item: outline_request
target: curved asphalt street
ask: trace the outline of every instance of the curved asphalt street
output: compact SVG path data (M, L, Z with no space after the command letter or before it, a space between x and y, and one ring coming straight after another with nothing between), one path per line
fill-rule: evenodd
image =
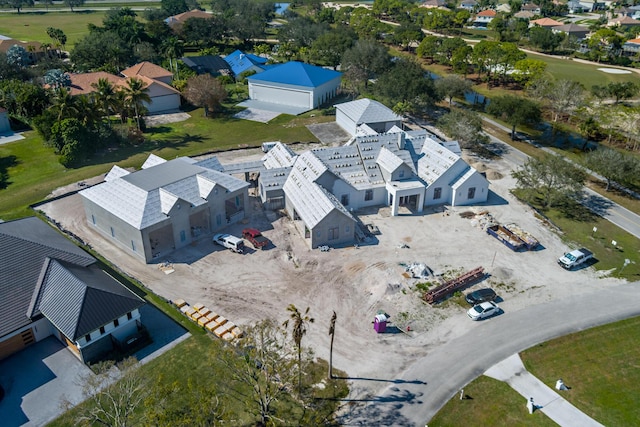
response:
M404 371L401 378L394 381L394 385L388 387L378 396L367 398L367 405L345 416L344 425L424 426L461 388L485 372L488 368L512 355L535 345L566 334L640 315L640 282L608 286L601 291L588 293L533 306L514 312L503 313L496 317L478 322L470 322L470 331L455 340L436 348L426 356L416 361Z
M584 187L585 193L582 203L591 210L637 238L640 239L640 216L592 190L586 187ZM526 162L529 158L526 154L518 150L488 134L491 140L489 149L497 153L503 158L516 166L520 166ZM500 128L504 131L510 133L511 129L483 116L483 119L492 125ZM541 149L550 154L558 155L555 152L545 147L537 146ZM591 170L586 172L595 175Z

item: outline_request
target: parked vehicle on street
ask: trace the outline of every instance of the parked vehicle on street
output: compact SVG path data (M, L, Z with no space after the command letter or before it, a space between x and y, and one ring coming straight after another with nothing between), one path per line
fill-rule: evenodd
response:
M268 245L269 241L267 238L262 235L260 231L254 228L245 228L242 232L243 238L247 240L252 244L255 249L261 249L267 245Z
M593 253L585 248L581 248L564 254L563 256L558 259L558 264L564 268L570 270L574 268L587 262L593 258Z
M470 318L475 321L490 317L500 312L498 305L491 301L487 301L480 304L476 305L469 309L467 313Z
M237 253L244 253L244 241L238 237L228 234L217 234L213 236L213 242L224 247L229 249Z
M478 290L477 290L470 293L465 296L465 300L472 305L476 305L488 301L494 301L498 295L492 289L488 288L483 288Z

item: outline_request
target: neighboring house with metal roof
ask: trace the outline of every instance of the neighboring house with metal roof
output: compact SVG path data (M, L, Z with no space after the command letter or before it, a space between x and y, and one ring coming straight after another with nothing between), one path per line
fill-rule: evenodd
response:
M332 99L337 93L341 80L341 73L336 71L296 61L286 63L273 66L261 73L248 77L249 95L250 100L276 105L282 105L301 109L301 112L316 108Z
M217 159L209 159L198 162L192 159L183 157L168 161L152 154L144 164L142 170L131 173L116 166L106 175L105 182L79 192L82 197L88 223L132 255L148 263L177 249L188 245L201 237L245 218L245 210L248 205L248 183L232 176L223 170Z
M190 56L181 58L182 62L199 75L207 73L216 76L224 75L228 76L232 75L232 70L228 63L219 55L205 55L203 56Z
M31 344L53 335L66 345L85 363L97 361L106 353L114 349L126 350L128 340L138 334L142 327L139 309L145 302L100 267L95 259L38 218L32 217L0 224L0 298L3 302L0 312L0 360L19 351Z
M335 105L336 111L336 123L351 135L356 136L358 127L366 125L377 133L383 133L388 131L394 126L402 126L402 117L401 117L379 102L365 98Z
M245 72L249 71L253 71L260 74L265 68L267 62L267 58L262 57L252 54L243 52L239 50L237 50L223 58L228 64L236 77Z

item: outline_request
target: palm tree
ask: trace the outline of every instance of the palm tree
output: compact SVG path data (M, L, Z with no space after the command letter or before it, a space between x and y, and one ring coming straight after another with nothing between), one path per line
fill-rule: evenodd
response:
M290 318L283 323L284 328L288 328L289 320L293 320L292 333L293 339L295 344L298 356L298 393L300 397L302 392L301 377L302 372L301 359L301 355L302 349L301 344L302 338L306 335L308 323L313 323L314 319L309 316L310 307L307 307L304 313L301 313L294 304L290 304L287 309L290 313Z
M331 337L330 347L329 368L329 379L333 379L332 359L333 353L333 349L335 330L335 325L337 317L337 315L335 311L333 311L333 314L330 323L329 334Z
M76 98L72 96L69 90L63 87L61 87L55 91L55 95L53 101L53 109L58 112L57 117L58 122L66 118L73 117L78 113Z
M95 101L100 107L104 116L106 117L110 127L111 123L109 117L116 107L117 98L116 91L112 83L107 78L100 78L97 83L92 83L91 86L96 90L94 93Z
M163 53L167 57L169 61L170 67L177 74L177 58L182 56L184 51L184 47L183 42L176 37L170 37L166 39L162 46Z
M149 104L151 100L148 94L148 89L146 83L140 79L130 78L126 80L127 86L123 89L126 95L126 99L129 105L133 107L137 123L137 129L140 130L140 114L144 108L143 102Z

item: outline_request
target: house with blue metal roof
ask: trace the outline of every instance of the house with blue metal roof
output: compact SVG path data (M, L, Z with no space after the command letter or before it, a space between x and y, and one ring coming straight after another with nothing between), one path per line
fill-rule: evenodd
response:
M288 106L298 110L298 114L318 107L333 98L337 93L341 80L341 73L336 71L296 61L293 61L275 66L261 73L248 77L250 100L273 105L276 111L280 105L285 113Z
M252 54L243 52L238 49L224 58L234 75L238 76L244 72L250 71L254 71L257 73L261 73L264 69L267 62L267 58L262 57Z

